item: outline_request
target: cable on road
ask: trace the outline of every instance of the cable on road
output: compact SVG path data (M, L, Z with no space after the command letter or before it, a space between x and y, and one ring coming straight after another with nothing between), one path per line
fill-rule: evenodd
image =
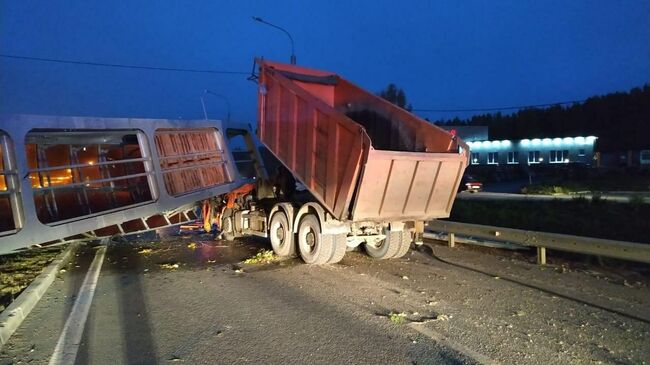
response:
M502 280L506 281L532 289L534 289L561 298L602 310L638 321L648 324L650 324L650 320L631 314L623 312L619 310L610 308L573 297L531 284L485 271L461 264L455 263L440 257L436 254L433 246L425 241L425 245L431 250L431 257L445 264L488 276L493 278L498 277Z

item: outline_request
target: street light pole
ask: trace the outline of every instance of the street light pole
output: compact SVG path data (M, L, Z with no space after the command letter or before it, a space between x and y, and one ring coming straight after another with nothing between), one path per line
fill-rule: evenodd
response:
M290 63L292 64L296 64L296 59L294 45L294 41L290 33L285 29L281 27L268 22L259 17L252 16L253 20L272 27L277 29L285 33L288 37L291 43L291 52Z
M227 115L226 122L229 123L230 119L231 106L227 97L223 95L215 93L207 89L205 89L203 94L202 94L200 98L203 110L204 116L206 120L208 119L207 112L204 99L206 94L210 94L214 96L216 96L222 99L225 103L227 107Z

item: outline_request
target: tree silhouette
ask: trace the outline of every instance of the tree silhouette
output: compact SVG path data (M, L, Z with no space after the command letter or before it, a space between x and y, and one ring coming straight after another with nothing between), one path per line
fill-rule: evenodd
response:
M619 92L589 98L583 103L575 104L565 107L558 105L547 108L526 108L509 115L502 115L501 113L477 115L463 120L456 118L449 120L439 120L435 124L444 125L466 125L489 126L489 139L514 139L574 136L587 136L592 135L598 137L597 146L598 150L603 152L650 149L650 84L634 88L627 92Z
M407 101L405 93L402 88L398 88L395 84L391 83L384 89L378 92L377 95L390 102L408 111L412 110L411 103L407 104Z

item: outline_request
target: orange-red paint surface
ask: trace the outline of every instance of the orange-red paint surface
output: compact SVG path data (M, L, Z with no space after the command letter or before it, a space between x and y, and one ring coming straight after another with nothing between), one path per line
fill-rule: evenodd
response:
M357 221L428 219L448 216L461 178L468 161L468 148L460 139L330 72L262 60L260 65L258 137L337 219Z

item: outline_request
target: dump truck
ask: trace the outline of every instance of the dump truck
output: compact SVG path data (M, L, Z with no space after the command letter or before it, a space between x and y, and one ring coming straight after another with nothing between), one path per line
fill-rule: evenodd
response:
M308 264L338 263L347 251L362 245L369 255L378 259L398 258L405 255L414 239L423 229L424 221L449 216L456 193L468 161L469 147L456 136L361 88L334 73L259 59L257 138L280 164L276 171L269 173L262 166L259 155L250 157L255 163L257 185L229 194L216 210L217 224L227 239L248 235L268 237L275 253L280 256L299 255ZM290 185L294 178L307 189L308 194L294 194ZM258 151L249 140L253 156Z

